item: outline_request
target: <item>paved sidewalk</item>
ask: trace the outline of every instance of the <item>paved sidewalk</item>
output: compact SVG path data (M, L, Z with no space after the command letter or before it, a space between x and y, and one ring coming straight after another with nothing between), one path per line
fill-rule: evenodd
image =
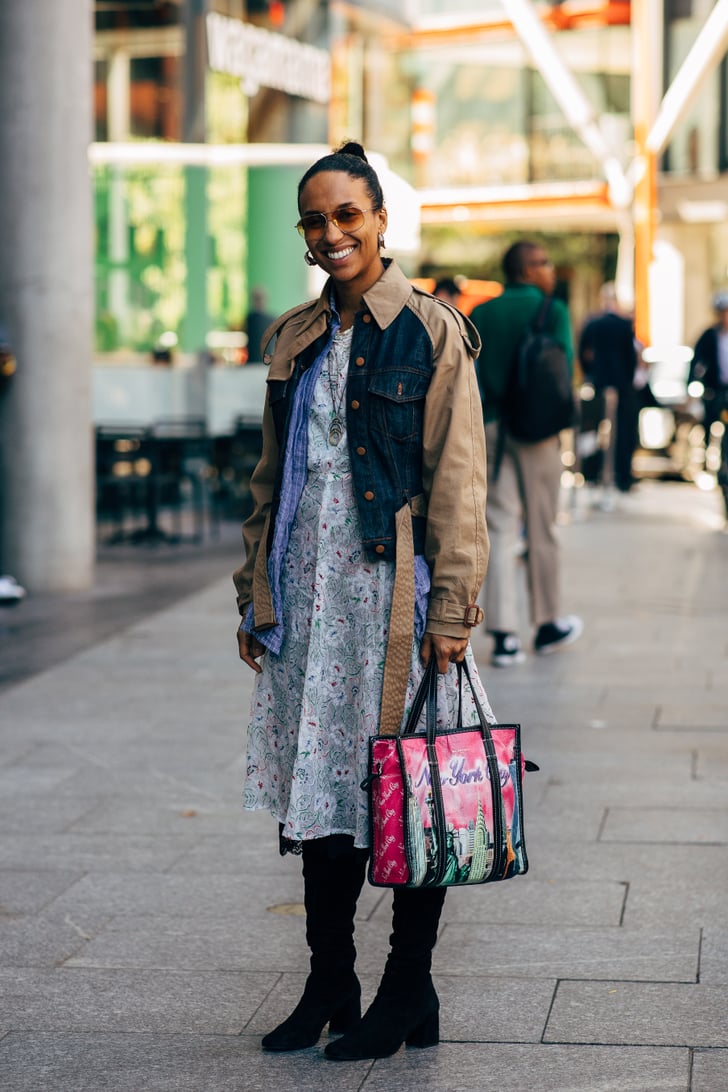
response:
M385 1092L724 1092L728 1087L728 536L720 534L719 500L687 485L645 483L613 513L584 512L564 529L564 605L585 617L585 635L572 649L502 672L487 667L487 640L479 633L473 644L498 719L523 722L526 753L542 766L528 778L525 816L531 872L509 883L449 894L434 966L442 1008L440 1047L373 1062L330 1064L318 1048L286 1056L262 1055L258 1039L292 1007L304 982L306 962L298 862L276 856L274 827L267 815L244 815L239 808L243 738L252 679L235 658L233 592L228 576L0 694L0 938L0 1087L7 1092L282 1092L297 1090ZM365 1002L373 995L386 954L390 896L367 886L361 898L357 934Z

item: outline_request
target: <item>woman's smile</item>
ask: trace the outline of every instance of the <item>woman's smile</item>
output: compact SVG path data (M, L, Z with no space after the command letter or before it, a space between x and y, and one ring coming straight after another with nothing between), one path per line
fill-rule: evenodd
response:
M333 263L337 263L345 261L355 250L355 246L351 245L343 246L339 245L338 247L326 249L324 253L327 260Z

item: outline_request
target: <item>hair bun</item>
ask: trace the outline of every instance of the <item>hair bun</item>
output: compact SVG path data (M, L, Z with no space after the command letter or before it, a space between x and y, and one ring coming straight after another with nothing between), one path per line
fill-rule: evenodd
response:
M365 162L368 162L363 146L359 143L354 141L344 141L339 147L335 149L335 153L340 154L344 154L354 156L361 159Z

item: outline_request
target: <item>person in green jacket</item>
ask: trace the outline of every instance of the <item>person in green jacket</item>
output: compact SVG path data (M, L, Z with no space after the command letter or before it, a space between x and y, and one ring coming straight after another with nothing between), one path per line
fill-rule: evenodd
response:
M573 615L560 617L560 581L559 546L555 529L562 467L559 434L534 443L521 442L506 433L497 475L495 465L500 418L510 367L528 327L542 305L545 296L551 296L555 286L555 269L542 245L521 240L507 249L502 265L506 283L503 294L476 307L470 315L484 345L476 365L483 406L488 454L487 522L491 541L491 554L485 586L485 624L494 641L491 663L502 668L524 662L519 632L516 561L523 555L523 530L525 525L530 614L535 629L534 652L548 654L575 642L583 630L582 620ZM549 311L548 330L573 360L573 348L568 310L562 301L554 300Z

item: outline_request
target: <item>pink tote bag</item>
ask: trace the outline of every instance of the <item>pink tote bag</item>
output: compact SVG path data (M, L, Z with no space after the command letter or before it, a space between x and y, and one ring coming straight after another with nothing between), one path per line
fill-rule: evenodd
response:
M521 754L519 725L489 725L471 683L467 665L458 665L460 689L466 676L480 720L473 726L462 726L462 699L456 726L445 731L436 729L437 671L434 656L425 672L403 732L397 736L379 735L370 739L369 774L362 786L368 789L372 848L368 879L373 886L396 887L451 886L496 882L527 872L528 866L523 826L522 776L524 769L539 769L532 763L526 763ZM416 731L424 707L426 732Z

